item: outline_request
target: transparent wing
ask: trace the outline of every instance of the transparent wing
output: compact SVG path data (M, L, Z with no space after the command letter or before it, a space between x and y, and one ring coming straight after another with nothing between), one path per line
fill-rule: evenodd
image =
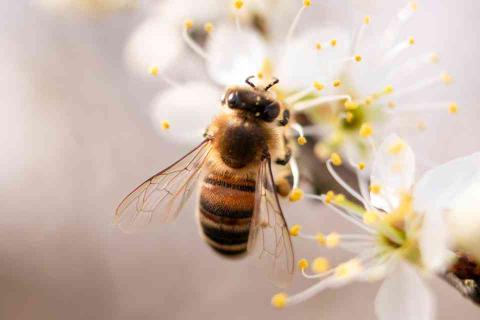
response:
M119 225L124 231L134 231L142 228L150 224L155 220L161 223L167 223L175 220L184 205L190 197L194 189L195 183L198 179L201 173L201 168L205 163L211 150L211 139L207 139L179 160L164 170L158 173L147 180L130 193L118 206L115 213L115 223Z
M248 243L248 251L257 258L271 280L279 287L285 287L289 285L294 271L294 255L288 227L283 214L276 191L271 166L271 159L268 157L262 161L257 177L255 205Z

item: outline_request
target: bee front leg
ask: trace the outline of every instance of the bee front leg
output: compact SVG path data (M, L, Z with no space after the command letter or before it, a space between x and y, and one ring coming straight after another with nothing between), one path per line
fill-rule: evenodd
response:
M278 121L278 124L281 126L285 126L289 123L290 117L290 111L287 109L283 110L282 119Z
M290 160L292 155L292 151L290 147L289 146L285 146L285 154L283 158L277 158L275 162L276 162L276 164L284 166L288 164Z

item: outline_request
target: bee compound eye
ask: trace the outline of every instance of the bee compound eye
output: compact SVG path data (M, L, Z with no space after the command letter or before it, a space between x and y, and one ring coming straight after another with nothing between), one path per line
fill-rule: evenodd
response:
M278 103L274 102L271 103L265 107L263 114L263 120L270 122L274 120L274 119L278 117L280 110Z
M228 106L233 109L235 109L239 108L241 103L240 98L238 94L238 92L232 92L228 95L227 100Z

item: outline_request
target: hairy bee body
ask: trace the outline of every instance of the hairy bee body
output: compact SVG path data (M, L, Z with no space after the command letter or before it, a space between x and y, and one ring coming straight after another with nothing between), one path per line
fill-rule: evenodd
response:
M200 183L200 191L197 215L202 235L205 240L214 250L223 255L231 257L240 256L246 252L251 222L255 204L255 196L256 174L261 162L262 148L267 147L272 152L277 149L275 129L268 126L252 117L234 114L223 114L216 117L208 130L215 136L213 143L212 156L206 165L204 178Z
M201 183L198 216L202 233L207 243L216 251L221 254L231 256L237 256L246 252L249 235L250 225L253 213L255 202L255 180L240 179L232 177L211 173L205 176Z

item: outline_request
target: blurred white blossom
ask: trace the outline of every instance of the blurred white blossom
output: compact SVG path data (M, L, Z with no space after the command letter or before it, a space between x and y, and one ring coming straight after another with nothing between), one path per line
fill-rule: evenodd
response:
M137 3L137 0L34 0L36 4L43 6L47 9L55 11L61 13L65 12L70 13L79 13L91 15L96 15L103 14L114 11L123 9L127 9L135 7Z

